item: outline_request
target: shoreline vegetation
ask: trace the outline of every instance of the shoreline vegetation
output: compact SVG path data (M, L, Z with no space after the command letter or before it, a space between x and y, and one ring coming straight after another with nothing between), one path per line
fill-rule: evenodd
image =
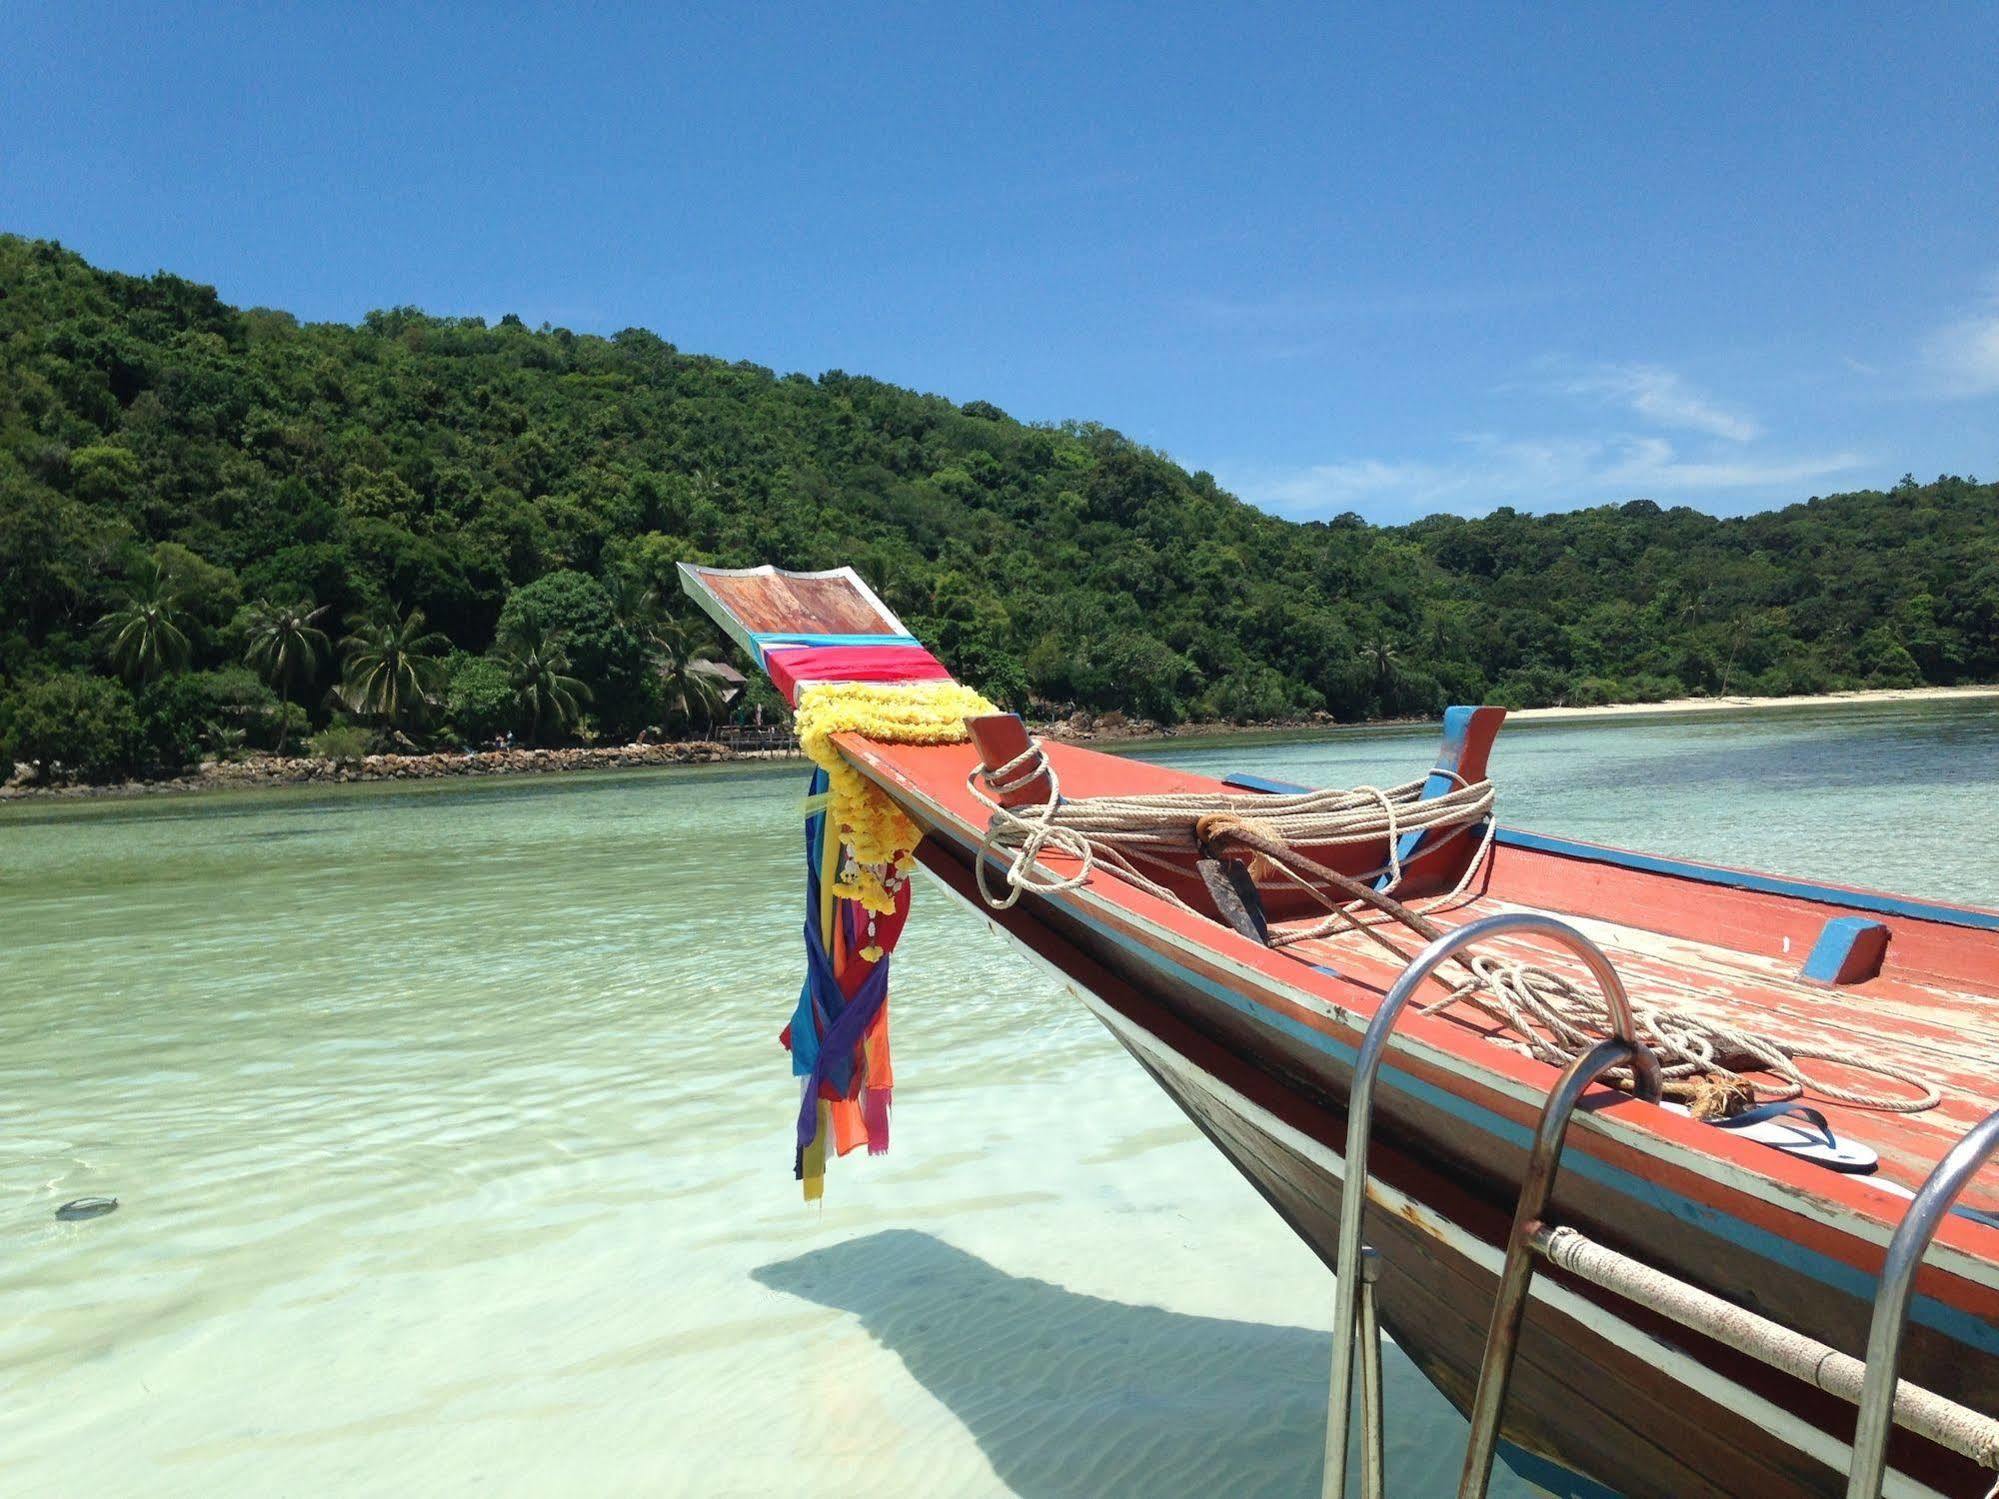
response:
M217 791L598 772L616 770L796 760L796 750L731 747L712 740L606 746L366 755L348 762L315 756L258 756L235 761L208 762L177 776L103 784L38 784L19 774L0 789L0 802L127 798ZM1812 695L1680 699L1583 707L1547 707L1510 710L1511 719L1526 722L1584 722L1711 713L1944 701L1999 700L1999 684L1852 691ZM1084 715L1033 726L1036 736L1121 751L1135 750L1153 743L1189 745L1414 726L1434 721L1415 718L1339 724L1323 718L1242 724L1188 722L1167 726L1110 715L1092 719Z
M209 761L176 776L109 783L42 784L26 778L18 766L15 778L0 788L0 801L118 798L184 793L361 783L569 773L787 758L793 757L769 750L735 750L714 741L685 741L571 748L526 748L398 754L368 754L349 760L318 756L260 755L232 761Z
M680 596L678 565L855 567L958 678L1005 707L1104 743L1434 719L1449 702L1615 714L1999 681L1999 485L1947 474L1726 519L1641 498L1562 513L1441 514L1390 527L1348 513L1299 523L1262 511L1158 453L1093 422L1022 423L985 400L955 401L832 370L813 376L687 353L641 328L600 336L391 308L349 326L230 306L194 281L105 273L55 244L0 234L0 767L30 763L51 783L144 784L218 781L465 774L461 745L535 745L551 769L637 758L606 747L693 740L782 707L767 681Z

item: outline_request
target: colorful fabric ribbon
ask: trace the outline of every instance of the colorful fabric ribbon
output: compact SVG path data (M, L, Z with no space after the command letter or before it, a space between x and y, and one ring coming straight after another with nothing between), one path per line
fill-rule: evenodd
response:
M929 653L892 644L786 648L772 642L765 666L790 695L804 694L797 716L800 745L817 766L805 799L807 874L806 930L807 970L791 1024L782 1035L802 1084L795 1168L808 1200L821 1197L827 1149L843 1154L865 1143L872 1154L887 1150L892 1087L886 1002L887 960L908 917L910 875L921 830L905 810L843 755L834 737L851 732L883 743L946 744L967 739L966 719L996 711L984 697L952 681ZM802 682L787 675L783 662L805 653L834 679Z
M774 645L766 652L763 665L769 676L788 702L796 705L801 689L823 682L893 683L950 680L949 670L921 645Z
M826 810L827 773L816 769L806 799L807 912L804 927L807 969L792 1020L779 1039L791 1052L793 1073L802 1080L794 1168L808 1201L821 1197L827 1149L842 1155L864 1143L873 1155L888 1149L892 1085L887 1020L888 957L907 918L907 885L899 890L891 914L869 913L855 901L832 894L843 849ZM878 959L863 957L864 950L879 950Z

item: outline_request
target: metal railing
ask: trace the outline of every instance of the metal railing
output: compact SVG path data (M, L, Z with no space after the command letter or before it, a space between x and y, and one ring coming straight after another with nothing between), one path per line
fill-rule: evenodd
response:
M1999 1149L1999 1112L1994 1112L1969 1131L1932 1171L1905 1214L1888 1246L1871 1320L1846 1499L1878 1499L1882 1485L1888 1437L1894 1422L1900 1382L1897 1376L1902 1340L1908 1323L1917 1273L1942 1221L1973 1176Z
M1484 1499L1497 1453L1506 1399L1537 1259L1556 1261L1565 1271L1858 1405L1846 1499L1880 1499L1889 1434L1898 1424L1989 1467L1999 1461L1999 1421L1897 1378L1900 1351L1924 1254L1971 1177L1999 1151L1999 1111L1972 1128L1932 1171L1889 1242L1879 1283L1864 1362L1545 1220L1569 1123L1587 1088L1609 1068L1630 1063L1638 1096L1657 1102L1661 1082L1657 1060L1637 1037L1627 997L1606 956L1580 932L1551 917L1525 912L1500 915L1468 925L1428 945L1400 976L1369 1023L1356 1063L1349 1099L1347 1147L1338 1242L1333 1360L1322 1493L1329 1499L1344 1495L1354 1361L1361 1358L1364 1495L1381 1499L1385 1492L1379 1327L1375 1306L1376 1252L1362 1244L1375 1083L1394 1027L1412 994L1445 960L1476 941L1512 932L1552 937L1581 956L1605 993L1614 1034L1567 1065L1543 1105L1516 1205L1473 1402L1458 1499Z
M1606 1069L1649 1052L1638 1043L1608 1038L1568 1064L1542 1109L1512 1225L1470 1417L1471 1431L1460 1479L1459 1499L1482 1499L1487 1490L1498 1447L1506 1397L1535 1268L1535 1242L1552 1192L1569 1123L1582 1094Z
M1461 950L1480 941L1507 934L1540 935L1564 944L1582 958L1603 992L1612 1018L1614 1039L1585 1055L1564 1072L1564 1082L1584 1072L1606 1045L1620 1047L1619 1055L1584 1075L1574 1090L1577 1096L1604 1067L1626 1059L1633 1065L1639 1095L1655 1102L1661 1095L1661 1076L1656 1058L1641 1042L1621 981L1603 952L1570 925L1537 912L1511 912L1474 921L1429 943L1400 975L1372 1017L1360 1047L1349 1092L1344 1176L1336 1262L1336 1294L1333 1324L1334 1344L1322 1494L1334 1499L1344 1494L1354 1356L1362 1285L1361 1265L1374 1089L1391 1034L1411 996L1438 967Z

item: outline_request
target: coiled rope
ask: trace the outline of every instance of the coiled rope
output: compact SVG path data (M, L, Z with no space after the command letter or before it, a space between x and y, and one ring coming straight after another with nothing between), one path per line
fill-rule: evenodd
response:
M990 813L975 870L981 896L993 909L1011 908L1023 892L1047 895L1081 888L1099 867L1193 914L1206 915L1146 871L1186 873L1187 855L1247 856L1251 876L1262 888L1297 887L1323 906L1327 915L1308 926L1270 934L1274 948L1351 932L1374 943L1405 965L1413 958L1380 930L1398 924L1428 942L1445 933L1429 916L1462 901L1492 842L1495 793L1490 781L1460 783L1443 796L1423 797L1423 779L1385 789L1369 787L1272 795L1183 793L1064 799L1056 769L1034 740L1025 752L998 768L972 770L966 785ZM1697 1118L1717 1117L1812 1092L1825 1098L1890 1112L1917 1112L1940 1103L1942 1093L1930 1080L1902 1066L1816 1042L1750 1030L1686 1010L1633 998L1633 1012L1642 1038L1660 1060L1669 1094L1690 1100ZM1503 1043L1550 1065L1564 1065L1612 1033L1604 996L1544 967L1469 950L1451 959L1465 976L1424 1014L1465 1003L1512 1033ZM1398 849L1406 833L1432 831L1424 852L1478 828L1481 840L1455 886L1418 908L1393 897L1403 875ZM1300 850L1386 842L1388 862L1357 877L1328 868ZM1915 1096L1847 1087L1806 1072L1800 1061L1826 1061L1906 1085ZM1003 799L1047 776L1047 798L1030 806L1008 807ZM1003 894L990 887L989 855L1006 854ZM1075 871L1059 875L1041 862L1048 851L1075 859ZM1628 1067L1605 1075L1613 1084L1633 1085ZM1749 1082L1746 1071L1767 1074L1774 1082Z
M1400 846L1404 834L1437 830L1457 837L1483 822L1489 842L1494 794L1490 781L1459 785L1442 797L1423 798L1423 779L1384 789L1371 786L1270 795L1168 793L1064 799L1057 773L1035 741L1020 756L990 771L974 770L967 786L991 813L978 867L981 893L998 910L1011 906L1023 890L1046 894L1080 888L1100 861L1139 887L1192 911L1173 891L1147 874L1143 865L1161 871L1184 871L1186 857L1243 832L1287 853L1295 845L1326 847L1375 843L1387 837L1388 862L1360 878L1373 880L1387 875L1389 890L1401 884ZM1046 801L1021 810L1004 805L1004 798L1046 775L1051 789ZM986 854L1008 850L1007 893L997 896L988 885ZM1080 868L1065 876L1037 866L1044 850L1076 858ZM1252 877L1267 888L1277 883L1273 866L1259 854L1251 866ZM1304 940L1306 932L1282 940Z

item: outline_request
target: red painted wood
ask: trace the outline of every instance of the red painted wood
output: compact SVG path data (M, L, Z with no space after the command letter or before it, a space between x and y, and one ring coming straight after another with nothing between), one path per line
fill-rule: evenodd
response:
M1008 764L1026 752L1032 742L1023 722L1017 714L1001 713L970 718L967 724L983 768L990 772ZM995 795L1004 807L1045 804L1050 794L1051 784L1048 776L1042 772L1014 791Z
M1648 927L1653 931L1801 963L1829 916L1869 913L1834 904L1699 882L1520 847L1495 848L1489 888L1508 900ZM1892 939L1884 956L1883 974L1999 998L1999 966L1991 934L1912 917L1876 917L1890 927Z
M1476 888L1480 896L1678 933L1724 956L1730 950L1780 957L1778 928L1795 932L1793 955L1803 952L1827 915L1842 909L1810 901L1737 890L1512 848L1500 849ZM1320 1006L1345 1006L1362 1026L1401 965L1358 944L1345 948L1337 975L1315 973L1304 958L1256 948L1226 928L1105 875L1089 887L1093 894L1140 919L1148 940L1170 940L1181 954L1224 953L1230 965L1215 980L1243 990L1242 969L1256 972L1252 996L1290 1020L1357 1043L1358 1031L1329 1020ZM1902 1204L1873 1188L1663 1111L1647 1111L1645 1128L1690 1156L1725 1161L1836 1211L1886 1227L1898 1222ZM909 793L921 793L975 838L986 817L961 784L976 755L970 746L885 746L843 736L843 747L925 820ZM1908 1116L1849 1110L1835 1125L1916 1170L1936 1162L1962 1128L1957 1115L1992 1096L1999 1079L1956 1073L1942 1080L1969 1100L1950 1110ZM1844 1232L1752 1199L1704 1172L1674 1172L1673 1189L1720 1212L1736 1215L1871 1272L1879 1266L1879 1248ZM1058 743L1045 746L1069 795L1223 789L1205 777ZM1444 1016L1409 1015L1397 1034L1471 1062L1478 1072L1538 1097L1549 1085L1552 1069L1489 1043L1481 1033ZM1890 954L1933 948L1937 967L1958 974L1981 971L1984 982L1960 985L1962 992L1988 992L1996 979L1990 934L1899 919ZM1946 1222L1939 1239L1989 1261L1999 1256L1990 1231L1954 1218ZM1458 1079L1447 1083L1530 1125L1533 1111ZM1865 998L1890 981L1885 978L1841 992ZM1449 919L1470 920L1492 909L1475 903ZM1878 1023L1898 1032L1911 1022L1885 1013ZM1992 1190L1973 1188L1966 1202L1985 1207ZM1659 1162L1640 1156L1629 1169L1657 1173ZM1069 873L1074 861L1050 853L1048 866ZM1754 984L1744 984L1742 999L1760 1008ZM1912 989L1910 1009L1927 997ZM1987 1292L1975 1298L1992 1315Z
M883 644L879 645L809 646L773 646L766 652L765 670L789 703L795 704L800 690L820 682L892 682L950 680L950 672L929 651L917 646Z

